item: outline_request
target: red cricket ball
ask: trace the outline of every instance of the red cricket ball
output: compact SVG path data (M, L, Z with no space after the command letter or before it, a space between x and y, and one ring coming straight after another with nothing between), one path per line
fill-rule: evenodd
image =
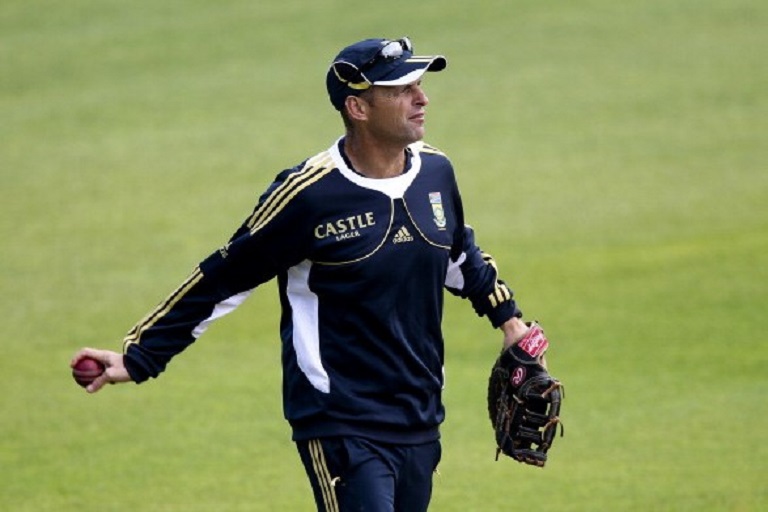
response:
M72 374L75 381L82 387L86 387L104 372L105 367L101 362L91 358L85 357L87 358L80 359L72 369Z

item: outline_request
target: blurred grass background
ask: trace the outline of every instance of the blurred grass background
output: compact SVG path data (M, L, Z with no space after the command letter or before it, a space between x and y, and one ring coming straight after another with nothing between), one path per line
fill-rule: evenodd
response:
M754 0L626 0L436 2L272 1L4 1L0 6L0 306L4 314L0 368L0 509L12 511L234 511L313 510L311 494L281 414L277 300L274 285L265 286L173 363L161 379L138 387L125 384L89 397L71 381L67 362L81 345L118 349L124 333L184 278L195 264L229 237L276 173L329 146L342 128L324 93L324 70L340 47L363 38L411 36L419 53L445 53L449 69L424 81L430 100L427 140L449 153L457 169L468 213L482 247L495 256L528 317L542 321L552 342L549 364L568 389L563 411L566 430L544 471L496 461L484 405L485 379L500 338L462 302L449 297L446 318L448 418L443 430L444 454L431 508L436 511L480 511L537 508L562 511L755 511L768 509L768 434L766 316L768 301L768 66L768 5Z

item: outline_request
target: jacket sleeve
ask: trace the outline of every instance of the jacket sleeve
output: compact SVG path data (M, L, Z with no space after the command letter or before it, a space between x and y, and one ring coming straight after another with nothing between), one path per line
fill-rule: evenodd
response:
M457 220L446 278L445 288L454 295L470 300L476 313L480 316L486 316L495 329L513 317L522 317L523 313L518 307L513 297L513 292L498 276L498 268L492 257L477 246L472 228L465 224L462 202L456 185L454 189L453 201L455 205Z
M462 250L450 261L446 281L446 289L453 294L470 300L476 313L480 316L486 316L495 328L500 326L512 317L522 317L522 312L518 307L514 299L512 290L499 278L496 263L490 255L481 251L479 247L474 243L474 232L469 226L465 226L462 241Z
M302 232L307 225L300 199L295 197L290 201L279 200L281 186L288 172L282 174L261 197L253 213L234 234L227 245L214 252L194 268L190 276L161 303L129 331L123 342L124 363L132 379L138 383L160 374L171 359L195 341L212 322L237 308L257 286L270 280L282 271L304 259L307 249L301 244L308 239Z

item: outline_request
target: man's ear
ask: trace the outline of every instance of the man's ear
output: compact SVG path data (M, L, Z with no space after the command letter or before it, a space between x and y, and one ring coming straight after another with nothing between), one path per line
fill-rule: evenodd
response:
M345 98L345 105L347 112L349 118L356 121L367 121L369 105L367 101L361 97L350 95Z

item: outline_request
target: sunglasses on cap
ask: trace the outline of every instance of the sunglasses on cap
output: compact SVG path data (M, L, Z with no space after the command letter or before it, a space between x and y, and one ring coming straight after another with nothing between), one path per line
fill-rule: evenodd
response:
M332 68L339 81L356 90L366 90L372 86L374 83L365 76L365 72L369 70L382 60L395 60L401 58L405 51L413 53L413 45L408 37L404 37L394 41L385 41L374 55L370 59L360 66L341 60L333 63Z

